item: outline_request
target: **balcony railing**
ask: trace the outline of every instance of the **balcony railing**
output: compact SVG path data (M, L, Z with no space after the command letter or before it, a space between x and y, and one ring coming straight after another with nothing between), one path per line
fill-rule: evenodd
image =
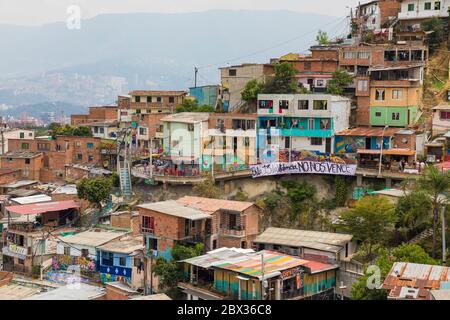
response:
M242 226L237 226L233 228L231 228L227 226L222 225L220 228L220 233L226 235L234 236L238 236L240 237L245 236L246 233L244 227Z

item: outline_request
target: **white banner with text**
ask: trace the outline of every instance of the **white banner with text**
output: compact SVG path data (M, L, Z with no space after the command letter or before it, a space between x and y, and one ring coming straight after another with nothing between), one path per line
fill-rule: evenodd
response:
M252 176L254 178L266 176L289 174L320 174L339 175L352 176L356 174L357 165L353 164L346 164L330 162L304 161L294 161L296 162L286 163L277 162L251 166Z

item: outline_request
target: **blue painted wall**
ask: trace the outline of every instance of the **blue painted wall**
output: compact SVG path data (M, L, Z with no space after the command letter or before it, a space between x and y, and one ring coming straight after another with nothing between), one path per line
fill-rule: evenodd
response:
M218 86L214 85L210 86L208 86L196 87L190 88L190 95L196 98L200 106L203 105L208 105L212 107L214 107L216 103L218 95Z

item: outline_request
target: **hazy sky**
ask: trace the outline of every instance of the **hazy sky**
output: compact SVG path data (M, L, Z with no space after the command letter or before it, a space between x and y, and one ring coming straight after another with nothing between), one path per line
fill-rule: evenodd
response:
M65 21L67 16L67 7L71 5L80 5L83 19L92 17L99 14L106 13L149 12L165 12L169 13L202 11L216 9L232 9L237 10L241 9L274 10L289 10L303 12L309 12L320 13L332 16L342 16L349 12L346 6L356 6L358 2L368 2L363 0L242 0L0 0L0 23L22 25L34 25L59 21Z

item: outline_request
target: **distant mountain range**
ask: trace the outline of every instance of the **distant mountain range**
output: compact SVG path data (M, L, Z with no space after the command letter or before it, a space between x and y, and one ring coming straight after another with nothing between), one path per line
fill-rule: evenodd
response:
M282 11L208 11L196 13L170 14L147 13L102 15L82 21L81 30L68 30L64 22L35 27L0 25L0 90L0 105L6 105L7 113L16 113L18 105L54 102L63 102L82 107L112 103L117 95L136 89L152 88L157 89L186 89L193 84L194 66L200 66L198 84L219 83L218 67L243 62L266 62L271 58L289 52L305 51L313 42L318 29L329 31L331 35L335 32L332 25L339 22L338 18L320 15Z

